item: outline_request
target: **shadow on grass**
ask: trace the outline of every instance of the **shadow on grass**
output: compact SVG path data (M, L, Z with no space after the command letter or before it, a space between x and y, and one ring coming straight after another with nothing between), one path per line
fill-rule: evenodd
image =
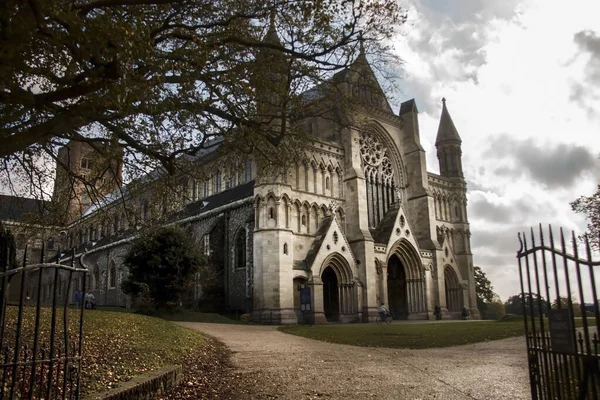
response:
M247 324L247 322L241 321L239 313L206 313L190 310L181 309L177 310L166 310L144 311L120 307L100 306L96 310L103 311L129 313L133 313L155 317L170 321L195 322L210 323L233 324Z
M459 322L444 323L375 325L377 324L355 324L343 326L286 326L278 328L282 332L318 340L335 343L369 347L404 348L417 349L445 347L497 340L524 335L524 327L522 322L512 322L480 321L471 323Z

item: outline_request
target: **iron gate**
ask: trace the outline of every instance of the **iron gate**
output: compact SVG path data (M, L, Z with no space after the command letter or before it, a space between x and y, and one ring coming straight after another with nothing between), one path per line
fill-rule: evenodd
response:
M25 247L22 263L23 267L15 268L10 264L12 249L8 246L0 246L0 276L1 282L0 305L0 400L17 398L38 399L78 399L80 394L80 375L83 339L83 301L85 297L86 269L74 267L74 253L70 265L59 265L60 249L53 264L44 261L45 249L42 245L39 264L27 264L28 249ZM77 295L81 301L76 305L75 292L78 288L82 291Z
M532 399L598 399L600 392L599 346L600 326L600 313L596 285L596 268L600 265L600 261L594 261L589 239L585 237L582 243L577 241L575 234L571 234L570 251L567 247L562 228L556 245L551 227L547 228L549 236L547 243L540 224L537 240L533 228L530 235L532 241L528 243L525 233L518 235L521 247L517 253L521 288L521 299L524 318ZM582 258L579 253L580 244L586 254Z

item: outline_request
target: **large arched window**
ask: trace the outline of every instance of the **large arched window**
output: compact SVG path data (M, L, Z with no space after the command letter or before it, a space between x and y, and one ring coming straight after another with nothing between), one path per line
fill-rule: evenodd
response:
M236 237L235 244L235 269L246 269L246 230L242 228L239 231Z
M370 227L376 227L390 207L396 202L395 193L400 180L395 177L393 162L390 154L380 139L375 133L362 131L360 135L360 151L363 162L366 181L367 191L368 219Z

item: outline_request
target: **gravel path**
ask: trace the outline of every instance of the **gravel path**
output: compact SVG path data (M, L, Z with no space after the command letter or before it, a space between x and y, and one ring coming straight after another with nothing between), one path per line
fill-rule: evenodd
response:
M248 398L314 399L318 398L339 399L356 398L395 399L530 399L524 337L448 348L417 350L369 348L327 343L282 333L272 326L226 325L181 322L180 325L203 332L223 342L232 352L232 364Z

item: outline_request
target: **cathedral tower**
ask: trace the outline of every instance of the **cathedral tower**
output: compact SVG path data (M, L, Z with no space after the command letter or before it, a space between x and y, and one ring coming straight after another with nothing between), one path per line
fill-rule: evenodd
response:
M101 155L87 143L71 141L58 150L58 159L55 182L52 199L53 204L57 207L61 223L68 224L77 219L92 203L97 202L100 197L108 195L122 185L123 150L118 146L114 149L106 148L105 154Z
M456 178L463 178L462 162L461 157L462 154L461 147L462 142L446 106L446 98L442 99L443 106L435 144L437 150L437 154L439 162L440 175L443 177Z

